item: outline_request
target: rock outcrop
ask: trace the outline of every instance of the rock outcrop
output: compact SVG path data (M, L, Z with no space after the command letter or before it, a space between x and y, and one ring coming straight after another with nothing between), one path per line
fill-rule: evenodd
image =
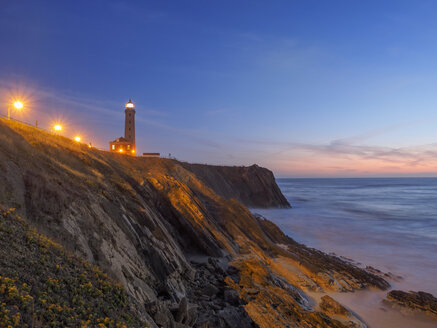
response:
M354 314L338 302L331 297L326 295L321 298L321 301L319 305L322 311L331 317L335 318L349 327L354 328L367 328L366 324L359 318Z
M111 277L122 284L139 314L144 313L151 327L293 327L348 327L345 323L320 310L306 291L350 291L371 287L386 289L389 285L383 278L337 258L299 244L284 234L270 221L253 215L240 201L255 207L288 205L277 186L270 171L256 167L242 168L208 168L160 158L137 158L97 150L63 137L50 134L22 124L0 120L0 205L13 209L32 226L79 256L98 266ZM241 190L233 193L229 189Z
M437 298L432 295L432 294L421 291L415 292L414 291L406 292L398 290L391 290L387 295L387 299L390 304L412 311L417 311L425 313L437 319Z
M180 163L183 167L192 172L204 183L215 191L219 195L228 199L233 198L239 201L248 207L257 208L268 208L273 207L286 208L291 206L278 187L273 174L270 170L254 165L247 167L237 167L205 165L200 164Z

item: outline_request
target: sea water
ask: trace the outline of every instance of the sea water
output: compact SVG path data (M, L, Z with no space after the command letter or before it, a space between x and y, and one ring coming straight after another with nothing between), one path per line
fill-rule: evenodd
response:
M253 210L276 223L282 230L297 241L312 247L357 261L361 266L370 265L380 270L402 277L400 281L389 281L394 289L427 291L437 296L437 178L360 178L354 179L277 179L278 185L293 207L288 209ZM378 311L380 304L374 304L372 309L366 305L366 296L372 303L378 303L385 294L380 294L376 299L373 293L337 296L360 313L359 307L368 307L369 311ZM376 316L372 314L373 327L383 326L385 321L375 321ZM361 309L361 313L366 317L367 312ZM423 326L418 323L413 326Z

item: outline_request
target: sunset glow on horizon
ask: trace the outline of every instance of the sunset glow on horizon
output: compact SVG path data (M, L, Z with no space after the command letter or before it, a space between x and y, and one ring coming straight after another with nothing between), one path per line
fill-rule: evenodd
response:
M327 156L309 159L304 158L287 162L282 166L278 166L276 170L280 175L285 177L289 176L302 177L385 177L420 177L437 176L436 170L437 164L437 159L435 158L419 163L413 163L409 161L395 161L391 159L381 160L383 159L362 159L364 158L337 159Z

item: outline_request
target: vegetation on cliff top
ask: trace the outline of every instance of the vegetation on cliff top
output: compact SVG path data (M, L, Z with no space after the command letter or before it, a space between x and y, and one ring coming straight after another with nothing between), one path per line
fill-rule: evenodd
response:
M120 285L114 282L98 268L64 250L62 246L32 229L10 209L0 208L0 327L147 327L130 308L128 300L124 290Z

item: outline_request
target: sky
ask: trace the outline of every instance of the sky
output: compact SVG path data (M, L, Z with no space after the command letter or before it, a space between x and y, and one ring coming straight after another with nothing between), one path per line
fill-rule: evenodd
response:
M24 110L12 112L14 118L49 129L56 122L63 122L65 136L81 135L83 140L106 150L109 142L124 134L124 105L131 97L136 106L137 152L157 152L190 162L229 165L262 165L272 170L277 177L352 177L437 176L437 0L344 0L206 1L202 0L106 1L44 1L0 0L0 114L6 114L8 104L15 98L24 99Z

